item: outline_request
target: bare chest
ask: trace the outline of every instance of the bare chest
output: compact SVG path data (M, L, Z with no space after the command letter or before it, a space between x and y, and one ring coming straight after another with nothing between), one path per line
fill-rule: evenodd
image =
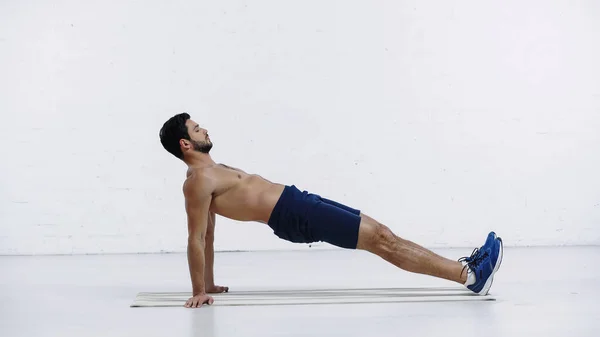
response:
M218 174L222 176L222 177L231 178L243 179L246 176L248 176L248 174L242 170L223 164L219 164L217 165L218 169Z

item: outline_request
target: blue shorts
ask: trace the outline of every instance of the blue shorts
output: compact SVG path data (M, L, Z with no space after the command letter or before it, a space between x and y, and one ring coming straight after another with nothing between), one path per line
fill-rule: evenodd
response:
M311 193L301 191L293 185L286 186L280 198L276 204L267 224L274 230L275 235L285 240L296 243L309 243L319 241L326 242L342 248L355 249L357 245L360 221L360 211Z

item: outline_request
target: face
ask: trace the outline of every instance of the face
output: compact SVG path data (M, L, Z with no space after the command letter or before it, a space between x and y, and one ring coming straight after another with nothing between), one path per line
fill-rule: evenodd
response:
M200 127L195 121L191 120L187 120L186 124L191 141L181 140L182 144L185 148L189 148L195 151L203 153L209 153L213 145L208 135L207 130Z

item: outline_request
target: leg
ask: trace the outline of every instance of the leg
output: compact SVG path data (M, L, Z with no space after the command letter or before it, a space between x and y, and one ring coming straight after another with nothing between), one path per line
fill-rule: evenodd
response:
M387 227L358 210L314 194L310 194L317 204L310 214L311 224L318 224L312 226L312 239L320 241L324 241L343 248L353 248L365 250L375 254L402 269L411 272L429 275L457 282L464 285L467 280L467 270L461 262L447 259L436 254L412 242L398 237Z
M411 272L429 275L457 282L461 284L465 284L467 277L467 273L463 271L463 267L462 263L445 258L436 254L431 251L412 242L401 238L397 236L386 226L366 215L361 213L361 220L359 230L357 249L365 250L375 254L402 269Z

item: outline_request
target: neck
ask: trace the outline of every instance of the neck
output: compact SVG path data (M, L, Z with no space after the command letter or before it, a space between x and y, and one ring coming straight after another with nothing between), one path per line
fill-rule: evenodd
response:
M216 164L209 154L208 154L196 152L185 156L185 162L189 168L201 168L215 165Z

